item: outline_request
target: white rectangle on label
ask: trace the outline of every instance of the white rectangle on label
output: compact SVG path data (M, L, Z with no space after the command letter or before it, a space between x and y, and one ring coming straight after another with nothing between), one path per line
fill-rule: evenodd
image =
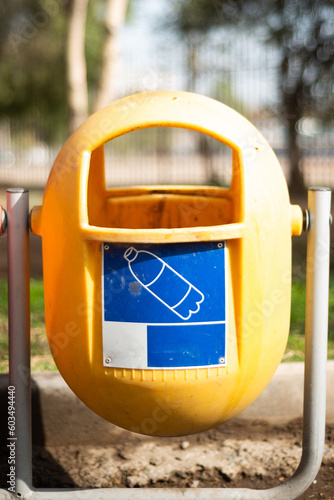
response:
M147 325L143 323L106 322L103 322L103 365L107 367L117 367L135 369L141 369L147 366Z

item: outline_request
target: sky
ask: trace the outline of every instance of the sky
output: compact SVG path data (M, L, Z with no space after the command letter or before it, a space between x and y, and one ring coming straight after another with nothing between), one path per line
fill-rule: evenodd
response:
M136 0L131 21L126 24L121 35L120 46L121 58L119 75L119 89L123 94L148 90L187 90L187 75L184 63L187 56L183 45L175 36L163 29L159 28L159 23L167 16L169 4L168 0ZM210 49L206 51L202 69L204 73L197 83L196 91L215 98L215 88L220 80L228 81L232 88L235 99L245 102L247 107L256 109L270 105L274 105L277 99L277 73L275 69L278 60L277 53L264 51L261 43L253 33L239 33L238 37L226 34L222 41L222 34L210 35L210 45L225 48L217 50Z

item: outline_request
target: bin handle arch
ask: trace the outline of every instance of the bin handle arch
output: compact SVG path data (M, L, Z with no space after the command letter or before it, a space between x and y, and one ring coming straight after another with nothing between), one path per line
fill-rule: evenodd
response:
M196 94L187 92L157 91L132 95L115 102L91 116L76 132L77 138L81 141L76 148L81 158L80 181L81 200L79 204L82 208L80 216L80 225L86 239L101 240L126 241L130 238L150 242L157 239L167 241L184 239L184 229L145 230L132 230L95 226L88 223L88 207L85 202L88 198L88 190L89 182L93 182L96 187L96 178L104 180L104 166L101 173L101 162L93 163L90 159L90 155L115 138L133 131L147 128L160 127L182 128L197 131L213 137L231 148L233 153L232 180L229 192L238 192L238 211L241 216L239 220L243 220L244 205L243 194L243 172L242 151L245 147L245 138L249 139L248 149L252 143L254 150L260 143L262 137L252 124L232 109L221 103L210 98ZM196 240L204 238L213 239L213 234L209 227L188 228L187 232L188 238ZM226 238L240 237L243 232L243 223L237 223L221 229ZM90 171L94 169L94 175L90 177ZM75 141L76 137L71 137Z
M120 136L136 130L154 127L167 127L182 128L201 132L214 138L230 147L233 152L233 164L232 181L230 192L238 193L240 197L240 214L244 213L244 185L244 158L249 158L261 151L271 149L269 145L262 135L248 120L232 109L222 103L208 97L192 93L180 91L157 91L135 94L114 102L107 107L90 116L70 137L61 150L57 158L53 169L57 175L67 171L80 186L79 193L79 204L81 208L79 218L81 228L88 238L95 239L97 231L95 227L88 224L87 202L88 182L91 165L90 160L94 151L99 150L106 143ZM240 224L234 231L230 227L233 236L240 237L242 232ZM117 236L121 237L122 230L116 228ZM110 228L99 228L99 231L104 230L110 232ZM34 217L36 228L38 217Z
M72 151L80 158L84 151L93 151L104 144L120 136L136 130L157 127L183 128L204 133L213 137L226 145L239 154L269 146L267 142L260 133L246 118L222 103L211 98L193 93L181 91L155 91L135 94L121 99L98 111L89 117L70 137Z

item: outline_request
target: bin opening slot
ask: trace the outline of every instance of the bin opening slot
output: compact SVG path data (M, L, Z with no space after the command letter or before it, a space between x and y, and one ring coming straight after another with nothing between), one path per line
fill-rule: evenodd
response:
M162 127L135 131L115 139L92 152L87 194L88 221L90 225L99 227L137 229L180 228L223 225L241 222L240 217L241 196L239 182L232 182L232 172L237 170L239 160L237 154L229 147L217 140L205 134L184 129ZM109 184L108 171L118 174L127 171L133 154L137 162L136 169L150 173L147 179L151 184L147 187L127 187L129 177L123 177L123 188L106 189L105 184ZM186 185L176 185L172 182L180 179L170 177L166 183L164 175L154 176L154 171L173 173L173 164L178 172L184 171L186 177L191 177ZM216 163L224 175L219 178L215 164ZM162 145L158 140L164 132L166 136ZM132 138L128 147L123 146L128 137ZM196 169L203 174L202 178L196 178ZM161 161L167 162L165 170L161 168ZM145 137L139 150L138 140ZM154 184L158 179L164 183ZM176 143L175 134L180 139ZM195 172L195 177L187 175ZM110 152L111 144L115 148ZM135 178L130 184L135 185Z
M208 135L203 133L187 129L172 127L154 127L134 131L113 139L105 144L105 169L106 183L108 187L130 185L156 185L167 184L171 185L184 184L230 186L232 173L232 149L228 146Z

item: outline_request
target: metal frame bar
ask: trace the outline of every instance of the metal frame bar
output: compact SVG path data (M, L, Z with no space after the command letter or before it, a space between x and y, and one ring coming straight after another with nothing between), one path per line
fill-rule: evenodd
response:
M10 384L16 386L17 442L16 497L34 500L70 500L74 495L81 499L120 500L182 500L246 500L292 500L298 497L310 486L317 474L322 460L325 430L327 338L328 323L329 247L330 236L329 227L331 192L328 188L309 188L308 197L308 207L309 223L307 243L307 255L305 341L304 415L303 428L303 448L301 461L293 476L284 483L268 490L253 490L241 488L229 489L172 489L168 488L156 489L34 489L32 485L31 428L30 405L31 396L30 387L29 292L29 251L27 215L28 193L24 190L8 190L7 206L8 214L8 262L9 302L10 366ZM0 490L0 498L11 500L12 494L5 490Z
M30 361L30 292L29 243L29 191L24 189L8 189L6 194L8 235L7 239L8 295L9 362L9 385L15 387L15 405L16 471L16 491L20 493L22 497L29 493L32 483L32 443L31 420L31 384Z

